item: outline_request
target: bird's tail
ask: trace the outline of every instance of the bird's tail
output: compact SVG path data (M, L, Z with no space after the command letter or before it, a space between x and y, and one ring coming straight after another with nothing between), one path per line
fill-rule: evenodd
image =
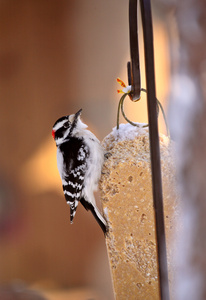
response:
M106 221L99 211L97 207L94 206L90 203L84 200L86 199L82 198L81 199L80 201L82 205L83 205L86 210L90 210L98 223L103 231L103 232L105 236L108 231L108 225Z
M77 205L74 204L76 203L70 203L72 202L69 203L70 207L70 222L72 225L74 217L76 213Z

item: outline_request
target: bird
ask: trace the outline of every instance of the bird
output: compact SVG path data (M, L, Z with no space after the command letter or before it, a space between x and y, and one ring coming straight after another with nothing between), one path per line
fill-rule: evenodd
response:
M100 212L96 204L94 193L98 188L98 183L101 176L102 167L104 162L104 151L98 139L92 132L87 129L87 125L83 123L80 117L82 110L81 108L77 113L61 117L54 124L52 130L52 135L56 143L57 149L57 166L61 178L63 190L66 201L70 206L70 223L72 224L79 202L82 204L85 209L91 211L104 233L105 235L108 230L108 225L106 220Z

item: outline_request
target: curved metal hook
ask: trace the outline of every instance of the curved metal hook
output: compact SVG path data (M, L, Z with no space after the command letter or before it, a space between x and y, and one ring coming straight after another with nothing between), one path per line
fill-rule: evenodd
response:
M138 34L137 21L137 0L130 0L129 3L129 26L130 46L130 52L131 62L128 62L127 66L128 74L128 84L132 86L131 95L133 101L140 99L141 85L140 71L139 56Z

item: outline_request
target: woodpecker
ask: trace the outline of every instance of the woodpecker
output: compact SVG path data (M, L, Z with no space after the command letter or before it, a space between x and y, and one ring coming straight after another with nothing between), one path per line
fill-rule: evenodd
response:
M107 231L107 223L105 219L101 214L97 207L94 195L94 191L98 189L98 184L101 174L102 167L104 160L104 152L99 141L93 133L86 129L88 126L81 121L80 117L82 110L81 108L77 113L59 118L53 126L52 135L56 143L57 149L57 163L58 169L62 182L63 190L66 201L70 206L70 221L72 224L79 201L83 205L86 210L90 210L99 224L105 235Z

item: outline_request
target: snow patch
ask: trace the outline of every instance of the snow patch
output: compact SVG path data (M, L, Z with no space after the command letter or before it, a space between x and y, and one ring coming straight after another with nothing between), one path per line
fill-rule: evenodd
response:
M144 133L148 132L148 127L142 127L146 125L145 123L134 123L139 127L128 124L130 123L124 124L123 123L119 125L119 129L116 127L113 128L111 133L110 134L114 136L115 140L121 141L126 140L133 140L138 136L141 134L146 134Z

